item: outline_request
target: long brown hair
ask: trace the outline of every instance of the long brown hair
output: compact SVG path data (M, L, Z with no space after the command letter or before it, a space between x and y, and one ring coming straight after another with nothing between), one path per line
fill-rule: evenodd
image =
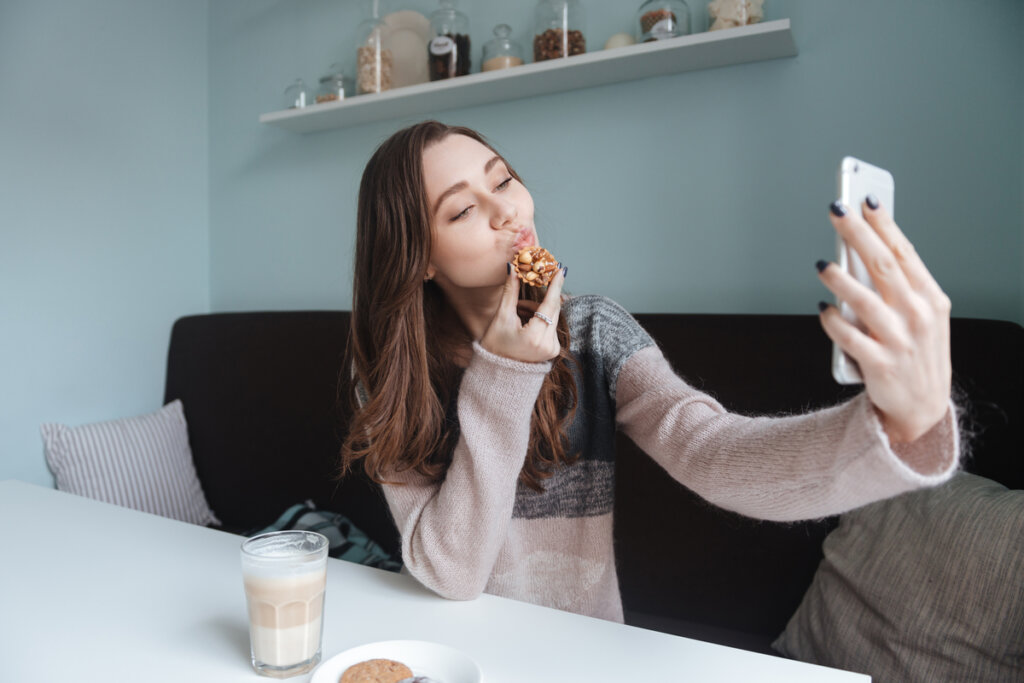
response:
M385 484L389 473L412 469L438 482L444 478L458 435L450 410L462 372L454 360L472 339L436 283L425 280L431 249L431 231L422 166L423 149L452 135L466 135L500 155L479 133L429 120L401 130L382 143L365 167L359 191L351 331L346 366L354 373L348 384L353 416L341 453L341 471L346 473L360 460L370 479ZM557 330L561 350L543 384L532 414L528 454L519 479L538 492L557 465L575 460L567 454L566 429L577 404L577 389L573 375L568 324L563 316L558 319ZM523 287L521 297L539 301L543 293L532 287ZM508 165L510 174L521 182L519 175Z

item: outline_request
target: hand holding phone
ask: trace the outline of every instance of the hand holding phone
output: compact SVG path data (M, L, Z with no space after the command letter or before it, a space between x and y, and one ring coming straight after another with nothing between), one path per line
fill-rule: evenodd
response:
M861 215L863 203L868 195L874 195L894 216L894 179L889 171L849 156L841 161L838 171L838 198L848 209ZM837 265L867 287L874 288L870 275L860 256L837 234ZM864 381L857 362L833 343L832 374L836 381L842 384L856 384ZM864 326L846 303L837 299L837 305L843 318L864 331Z
M892 218L893 184L890 173L854 158L846 158L839 167L840 199L833 203L829 218L836 232L849 243L839 242L839 263L819 266L819 278L836 296L841 305L823 307L820 317L823 329L838 347L834 355L834 374L839 382L864 382L865 393L891 443L909 443L921 437L951 413L949 406L952 374L949 338L950 300L932 276L914 246Z

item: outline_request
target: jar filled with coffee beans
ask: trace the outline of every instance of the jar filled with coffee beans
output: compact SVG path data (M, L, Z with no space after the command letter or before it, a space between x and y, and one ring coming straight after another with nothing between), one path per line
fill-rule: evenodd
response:
M639 43L665 39L690 34L691 30L690 10L685 0L648 0L641 5L636 14L635 31L635 39Z
M470 69L470 50L469 21L466 15L456 9L454 0L440 0L440 7L431 14L430 21L432 37L428 45L428 63L430 79L434 81L468 74Z
M535 9L535 33L533 42L534 60L536 62L582 54L586 52L584 28L585 19L583 6L580 0L539 0Z

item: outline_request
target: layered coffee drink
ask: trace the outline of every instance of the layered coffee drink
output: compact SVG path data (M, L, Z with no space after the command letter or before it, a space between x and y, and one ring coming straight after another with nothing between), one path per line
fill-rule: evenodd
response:
M257 673L275 677L286 677L309 671L320 661L323 609L325 590L328 541L323 535L305 531L283 531L261 535L245 541L242 546L243 581L248 605L252 664Z

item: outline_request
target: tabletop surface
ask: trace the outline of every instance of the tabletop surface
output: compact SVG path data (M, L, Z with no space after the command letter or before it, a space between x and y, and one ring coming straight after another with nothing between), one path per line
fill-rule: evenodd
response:
M189 683L272 680L259 677L250 668L246 608L240 573L239 536L143 513L8 479L0 482L0 530L4 542L0 560L0 681L147 681L185 681ZM564 681L610 682L643 681L733 682L737 681L846 683L870 681L868 677L627 626L489 595L470 601L451 601L435 596L410 577L329 558L324 624L323 660L357 645L384 640L426 640L459 648L479 663L485 683ZM287 680L309 681L309 674Z

